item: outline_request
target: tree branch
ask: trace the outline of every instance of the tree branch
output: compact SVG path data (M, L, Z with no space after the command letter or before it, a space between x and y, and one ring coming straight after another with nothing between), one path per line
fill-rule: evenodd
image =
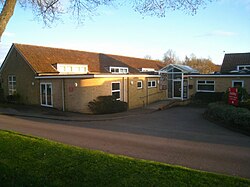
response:
M1 41L1 37L8 23L14 12L15 7L16 3L16 0L6 0L0 15L0 39Z

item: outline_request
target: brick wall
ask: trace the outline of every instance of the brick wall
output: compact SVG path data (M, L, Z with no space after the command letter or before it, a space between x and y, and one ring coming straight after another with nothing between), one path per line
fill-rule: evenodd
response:
M7 60L8 60L4 65L1 72L2 86L4 90L4 96L7 97L8 93L8 76L11 75L15 75L16 77L16 86L17 92L21 97L21 102L25 104L38 105L40 104L40 100L39 94L40 96L39 89L39 81L35 79L35 74L30 67L15 49L13 48L11 54L10 52Z

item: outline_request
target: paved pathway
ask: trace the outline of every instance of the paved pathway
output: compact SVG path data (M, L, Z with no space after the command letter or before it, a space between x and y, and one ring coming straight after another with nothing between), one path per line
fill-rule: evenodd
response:
M157 161L189 167L202 170L227 174L250 178L250 137L228 130L202 119L203 109L188 107L178 107L151 113L137 113L138 115L125 116L111 120L101 121L69 121L65 120L61 121L36 118L0 115L0 129L12 130L27 134L43 137L65 143L87 148L100 150L111 153L125 155L133 157Z

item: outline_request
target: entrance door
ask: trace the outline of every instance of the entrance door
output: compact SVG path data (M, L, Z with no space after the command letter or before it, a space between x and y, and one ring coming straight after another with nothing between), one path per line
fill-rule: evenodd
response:
M173 97L176 98L181 98L181 94L182 90L181 80L173 80L173 85L174 83L173 88Z

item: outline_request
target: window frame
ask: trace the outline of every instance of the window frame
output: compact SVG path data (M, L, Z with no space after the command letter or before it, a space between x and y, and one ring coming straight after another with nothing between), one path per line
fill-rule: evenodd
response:
M111 82L111 94L113 97L113 93L118 93L119 91L119 98L116 98L116 100L121 100L121 84L119 81L117 82ZM119 90L113 90L113 84L117 84L118 82L119 85Z
M213 80L197 80L196 85L196 92L215 92L215 81ZM199 85L204 85L202 86L206 85L204 86L209 85L213 85L213 90L201 90L199 89ZM199 83L199 81L203 81L205 83ZM212 82L214 83L208 83L209 81Z
M140 80L138 81L137 82L137 89L142 89L143 87L143 82L144 81ZM140 86L138 86L138 83L140 83Z
M237 65L237 70L239 71L245 68L250 69L250 65Z
M17 80L16 82L16 75L8 75L8 95L15 95L17 93L16 84ZM11 81L10 79L11 77ZM15 81L14 79L15 77Z
M111 72L113 74L128 74L129 72L129 68L127 67L118 67L110 66L109 68L109 72ZM112 71L113 70L115 71Z
M148 83L148 88L156 88L157 87L156 80L149 80ZM154 87L153 85L154 82Z
M242 84L242 89L244 86L244 80L232 80L232 87L236 87L234 85L235 82L241 82Z

